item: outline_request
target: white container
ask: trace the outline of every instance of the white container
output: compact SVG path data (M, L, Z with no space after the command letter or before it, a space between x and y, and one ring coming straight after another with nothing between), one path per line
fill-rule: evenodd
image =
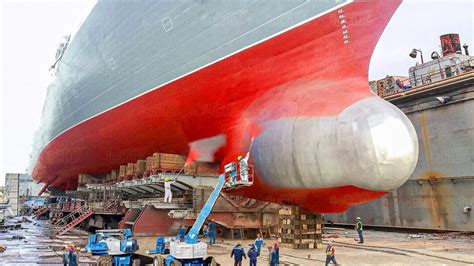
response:
M178 259L190 259L201 258L205 259L207 256L207 244L203 242L199 242L195 244L188 244L184 242L176 241L170 243L170 254L174 257Z

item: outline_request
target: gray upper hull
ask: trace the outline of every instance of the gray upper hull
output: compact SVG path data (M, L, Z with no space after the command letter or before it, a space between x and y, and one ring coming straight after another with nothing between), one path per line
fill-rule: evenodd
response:
M36 137L32 157L34 164L38 155L46 144L63 132L82 122L140 95L163 85L262 41L345 3L338 1L312 1L296 0L267 2L269 1L139 1L99 1L73 38L56 66L56 78L48 89L47 98L43 110L41 127Z

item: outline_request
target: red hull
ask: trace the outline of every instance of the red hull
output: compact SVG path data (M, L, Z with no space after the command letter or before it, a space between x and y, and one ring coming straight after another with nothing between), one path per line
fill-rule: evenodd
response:
M325 116L338 114L354 102L373 96L368 87L368 68L372 52L384 28L400 3L395 0L377 2L371 1L351 3L343 8L349 30L350 44L343 44L341 22L337 10L302 25L139 97L71 128L50 142L42 151L33 172L34 179L64 189L76 188L78 173L102 174L129 162L144 158L155 152L173 153L186 155L189 151L188 142L223 134L227 136L227 146L220 148L215 158L223 163L244 150L249 141L238 129L248 127L248 118L259 112L259 119L271 119L289 116ZM257 177L256 185L240 192L245 196L273 202L290 202L311 210L322 212L342 212L352 205L362 203L382 196L384 192L370 191L351 186L322 189L291 189L271 188L259 182ZM305 104L293 109L285 105L292 98L306 98ZM318 80L322 86L315 86L309 90L300 90L296 88Z

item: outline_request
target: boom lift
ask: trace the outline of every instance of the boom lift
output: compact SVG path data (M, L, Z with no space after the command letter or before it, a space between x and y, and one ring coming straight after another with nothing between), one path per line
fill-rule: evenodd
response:
M207 257L207 244L198 240L199 231L210 214L214 205L218 198L223 188L230 189L240 188L245 186L249 186L253 184L253 178L246 179L251 181L241 181L235 178L241 175L234 162L225 167L228 171L218 177L218 180L216 186L210 195L206 203L203 207L193 225L189 231L184 237L184 242L179 239L169 242L170 253L167 257L163 254L166 249L164 247L164 237L158 237L157 242L157 248L148 252L151 254L161 254L154 257L154 265L158 266L165 265L203 266L206 265L215 265L212 257ZM249 170L249 176L252 174Z

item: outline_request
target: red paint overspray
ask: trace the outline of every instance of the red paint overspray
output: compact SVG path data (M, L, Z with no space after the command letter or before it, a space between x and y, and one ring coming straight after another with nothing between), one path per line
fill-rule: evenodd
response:
M76 126L60 135L44 148L33 171L33 176L63 189L66 182L77 179L78 173L102 174L129 162L144 158L156 152L174 153L185 155L189 153L188 143L222 134L226 135L227 144L216 152L216 160L223 162L235 159L237 155L246 152L252 135L249 128L252 123L259 125L264 119L293 116L318 116L335 115L354 102L373 96L367 84L368 67L371 55L384 28L400 3L399 0L380 1L357 1L344 7L350 38L350 44L344 44L340 18L337 10L300 26L139 97ZM313 211L328 212L340 212L352 205L368 201L384 194L348 186L328 189L283 189L271 188L260 183L258 177L255 186L241 192L246 196L277 202L290 201ZM142 125L155 125L148 128ZM308 102L301 104L302 99Z

